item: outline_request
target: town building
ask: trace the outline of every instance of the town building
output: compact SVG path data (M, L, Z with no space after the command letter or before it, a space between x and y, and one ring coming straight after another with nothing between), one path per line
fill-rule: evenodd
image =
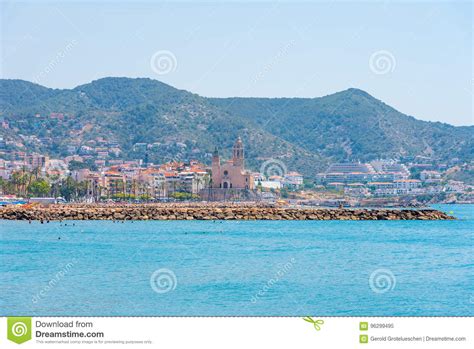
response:
M369 190L364 184L360 183L351 183L344 187L344 193L345 195L349 195L355 197L365 197L370 195Z
M421 182L420 180L412 179L407 179L405 180L398 180L394 181L394 191L396 195L417 194L421 194L421 189L419 189L421 186Z
M269 179L261 181L258 182L258 186L262 188L262 189L275 190L280 190L282 186L283 177L276 175L274 175L267 178Z
M330 165L326 172L317 174L317 179L319 183L331 183L338 182L347 184L356 183L379 182L392 182L398 180L404 180L409 178L410 174L409 170L405 165L389 160L379 160L369 163L338 163Z
M427 183L438 183L442 181L442 176L440 172L436 171L433 171L425 170L420 172L420 180Z
M303 175L297 172L288 172L284 177L283 181L283 185L288 188L294 190L298 190L302 188L304 180Z
M324 183L333 183L337 182L344 183L365 183L374 179L376 172L370 164L358 163L336 163L331 165L330 165L326 172L318 174L317 177L318 181Z
M212 159L212 188L227 189L241 189L254 190L254 178L249 171L245 170L244 161L244 147L240 136L236 141L233 147L232 158L222 164L221 163L217 147L214 152Z
M33 154L25 156L25 164L28 168L33 169L43 169L47 166L49 159L49 157L39 154Z

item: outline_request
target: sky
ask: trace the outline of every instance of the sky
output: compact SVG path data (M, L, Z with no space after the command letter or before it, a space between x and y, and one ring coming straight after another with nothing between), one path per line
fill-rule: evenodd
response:
M47 2L39 1L1 1L0 54L0 78L29 80L51 88L71 88L106 76L148 77L207 97L320 97L353 87L362 89L402 112L422 120L439 121L455 125L473 125L473 5L471 1L361 1L261 2L242 1L238 2L118 1Z

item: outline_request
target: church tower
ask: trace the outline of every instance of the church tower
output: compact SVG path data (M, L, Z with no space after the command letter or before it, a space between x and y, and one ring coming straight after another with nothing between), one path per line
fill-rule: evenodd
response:
M244 149L242 141L240 137L238 137L233 147L233 162L234 166L238 166L243 167L244 165Z
M254 190L254 180L252 174L244 169L244 147L241 138L239 137L234 144L232 151L232 159L224 162L221 165L219 154L217 148L214 151L212 157L212 188L221 189L224 194L228 189L233 191L238 190Z

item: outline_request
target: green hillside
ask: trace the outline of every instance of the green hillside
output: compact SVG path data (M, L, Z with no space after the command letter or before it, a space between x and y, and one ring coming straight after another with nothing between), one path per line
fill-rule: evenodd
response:
M421 121L399 112L363 91L356 89L350 89L329 96L311 99L295 99L241 98L211 99L212 103L228 112L250 120L255 120L265 130L285 140L322 156L340 161L353 160L367 161L377 158L390 158L411 157L419 155L444 161L453 157L472 160L474 155L473 138L474 127L456 127L446 124Z
M22 80L0 80L0 118L9 124L9 129L0 128L0 135L7 143L6 152L14 150L43 152L55 156L71 155L71 149L117 143L122 151L121 157L129 159L145 158L145 151L149 161L160 162L175 159L185 160L193 158L209 162L209 155L217 145L227 157L236 137L240 135L245 142L248 167L258 170L263 161L272 158L280 160L290 169L297 170L310 177L325 168L329 162L422 156L442 161L456 157L466 160L473 160L473 127L456 127L445 124L420 121L399 112L361 90L351 89L323 97L310 99L292 98L227 98L223 99L205 98L151 79L105 78L71 89L50 89ZM58 113L65 114L60 119L50 116ZM136 144L147 143L148 151Z

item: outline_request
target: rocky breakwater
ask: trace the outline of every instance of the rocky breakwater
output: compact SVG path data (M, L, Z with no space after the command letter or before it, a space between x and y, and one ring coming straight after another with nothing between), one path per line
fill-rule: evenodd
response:
M54 205L46 207L30 207L12 206L0 208L0 219L13 220L35 220L44 221L71 220L114 220L118 221L125 220L451 220L455 218L437 210L429 209L398 210L394 209L342 209L267 207L262 206L234 205L225 206L203 205L186 206L176 205L124 205L120 206L106 205Z

